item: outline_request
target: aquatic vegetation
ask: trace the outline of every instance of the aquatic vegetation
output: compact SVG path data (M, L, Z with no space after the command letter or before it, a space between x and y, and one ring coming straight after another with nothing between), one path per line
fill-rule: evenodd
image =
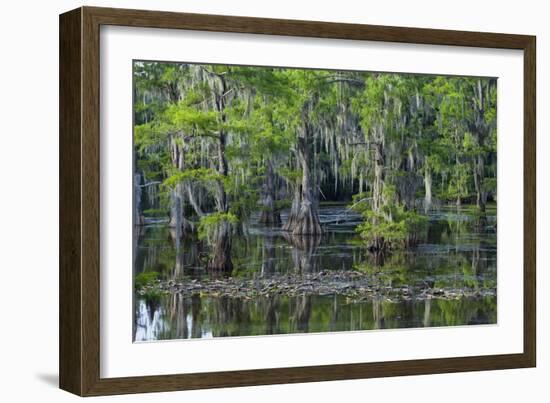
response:
M476 232L475 226L457 227L456 222L469 223L475 219L474 209L446 207L429 215L427 238L414 249L397 249L385 254L367 253L363 241L354 231L362 216L343 205L320 205L320 220L326 231L321 238L305 237L298 243L290 243L287 232L259 223L259 214L252 216L252 223L246 234L236 234L232 237L234 270L230 273L205 271L203 262L209 261L208 252L194 234L184 238L177 252L175 239L163 236L169 229L158 225L146 227L138 242L138 269L147 271L159 266L159 261L172 261L172 269L161 272L156 281L136 291L136 303L144 302L143 310L163 321L163 332L156 333L149 327L148 333L156 338L233 336L303 332L380 329L387 328L496 323L496 233ZM142 329L137 333L136 340L145 337ZM289 210L282 210L282 220L286 218ZM146 318L140 318L138 310L136 320L147 322Z
M134 287L139 290L147 286L149 286L157 280L159 276L158 272L151 271L149 272L143 272L135 276L134 281Z

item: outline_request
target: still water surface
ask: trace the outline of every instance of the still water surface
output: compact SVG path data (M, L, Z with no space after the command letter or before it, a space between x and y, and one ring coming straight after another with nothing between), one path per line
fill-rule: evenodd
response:
M326 232L320 239L305 238L292 241L283 231L258 225L254 216L246 234L235 236L233 243L233 279L267 279L284 275L295 277L316 272L357 270L371 274L381 289L411 286L422 288L454 290L492 290L480 296L451 299L409 297L398 301L388 299L384 295L357 301L341 295L299 295L295 296L273 295L249 299L237 295L209 296L185 296L175 293L152 299L135 294L134 341L319 332L485 324L496 323L496 209L488 209L488 227L480 229L476 224L472 208L445 207L431 214L427 242L407 251L393 253L384 259L373 259L358 242L354 229L361 219L343 206L321 206L320 217ZM169 228L163 222L140 228L135 237L135 275L148 270L159 272L163 280L199 282L212 275L204 272L207 247L191 237L176 242Z

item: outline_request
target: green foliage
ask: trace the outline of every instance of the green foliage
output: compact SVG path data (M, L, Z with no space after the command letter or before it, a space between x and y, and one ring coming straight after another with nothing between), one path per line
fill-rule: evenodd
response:
M142 211L145 216L156 217L160 217L167 216L168 212L167 210L163 209L146 209Z
M276 208L288 207L295 189L299 190L305 170L297 153L304 141L311 156L310 179L318 182L312 193L330 193L339 200L353 198L352 208L364 215L364 223L357 229L367 244L374 245L383 240L384 247L394 248L416 243L422 232L424 218L412 210L422 198L453 202L474 197L481 192L490 199L496 197L496 80L487 78L407 75L401 74L172 63L134 62L134 139L137 169L147 182L162 182L160 186L148 188L143 209L151 216L170 211L174 191L179 192L183 183L200 196L197 202L205 215L198 226L202 238L210 238L218 228L246 222L253 210L259 210L267 178L276 178L277 193ZM480 162L485 165L480 178L473 179ZM184 200L184 214L188 214L192 204Z
M484 189L488 192L494 193L497 189L497 182L496 178L487 178L484 182Z
M164 180L163 184L171 188L175 187L179 183L187 181L196 181L204 183L212 182L217 181L225 181L225 178L217 172L211 168L198 168L194 169L187 169L183 171L177 171L168 177Z
M413 211L407 211L400 207L392 207L390 213L389 208L382 212L376 212L370 209L364 210L362 214L365 221L356 227L356 231L369 248L377 250L389 250L402 248L415 245L424 238L428 222L427 217Z
M293 184L298 182L301 178L302 177L302 173L300 170L296 170L285 168L279 170L279 174L288 182Z
M249 186L249 183L238 183L232 182L228 188L228 194L232 200L229 210L229 212L239 219L239 221L245 221L249 217L251 210L252 212L258 203L258 191L256 188Z
M215 135L219 129L219 119L218 112L210 110L208 111L203 111L193 106L188 106L189 100L184 100L170 106L165 110L163 118L177 130L181 130L184 132L184 136L189 135L206 136L211 135Z
M159 273L155 271L147 271L139 274L135 276L134 282L134 286L136 290L139 290L154 283L158 278L159 277Z
M217 212L201 217L199 224L198 233L199 239L206 240L210 242L215 239L218 232L227 228L234 230L236 226L239 222L239 219L232 213L225 213Z

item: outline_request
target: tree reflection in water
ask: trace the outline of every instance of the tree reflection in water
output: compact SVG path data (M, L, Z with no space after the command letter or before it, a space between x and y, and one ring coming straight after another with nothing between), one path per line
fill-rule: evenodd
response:
M234 236L232 255L234 270L230 273L215 273L205 270L208 254L207 247L193 237L183 237L180 242L164 226L151 226L135 232L136 253L134 257L136 273L157 271L161 279L200 284L201 280L231 277L238 279L268 279L283 275L298 279L308 274L334 270L353 270L369 274L380 293L371 298L352 300L342 295L313 295L306 293L290 296L276 293L252 298L196 294L189 298L178 293L158 295L135 295L134 337L136 341L318 332L484 324L496 323L496 296L451 299L425 298L421 295L422 289L496 289L496 233L477 230L469 213L450 210L432 214L427 243L411 250L380 257L367 254L355 240L353 223L335 226L326 225L323 236L291 236L277 228L257 226L250 228L247 234ZM398 302L386 300L383 291L389 287L410 287L411 294ZM331 211L321 208L321 217L331 215ZM496 218L489 213L487 217L489 224Z

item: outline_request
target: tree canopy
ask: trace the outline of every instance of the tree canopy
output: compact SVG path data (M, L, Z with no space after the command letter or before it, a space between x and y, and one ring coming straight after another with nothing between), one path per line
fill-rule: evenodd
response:
M151 62L136 61L134 65L134 121L136 224L149 214L166 214L179 235L195 230L212 245L211 268L231 269L231 233L243 230L253 211L260 212L260 221L270 225L280 225L293 236L318 236L323 232L318 217L318 204L324 201L343 201L362 214L365 222L356 229L368 248L377 251L412 245L421 239L426 213L443 203L475 203L482 218L488 200L496 200L496 78L412 75L407 74ZM282 224L280 212L284 208L289 208L288 219Z

